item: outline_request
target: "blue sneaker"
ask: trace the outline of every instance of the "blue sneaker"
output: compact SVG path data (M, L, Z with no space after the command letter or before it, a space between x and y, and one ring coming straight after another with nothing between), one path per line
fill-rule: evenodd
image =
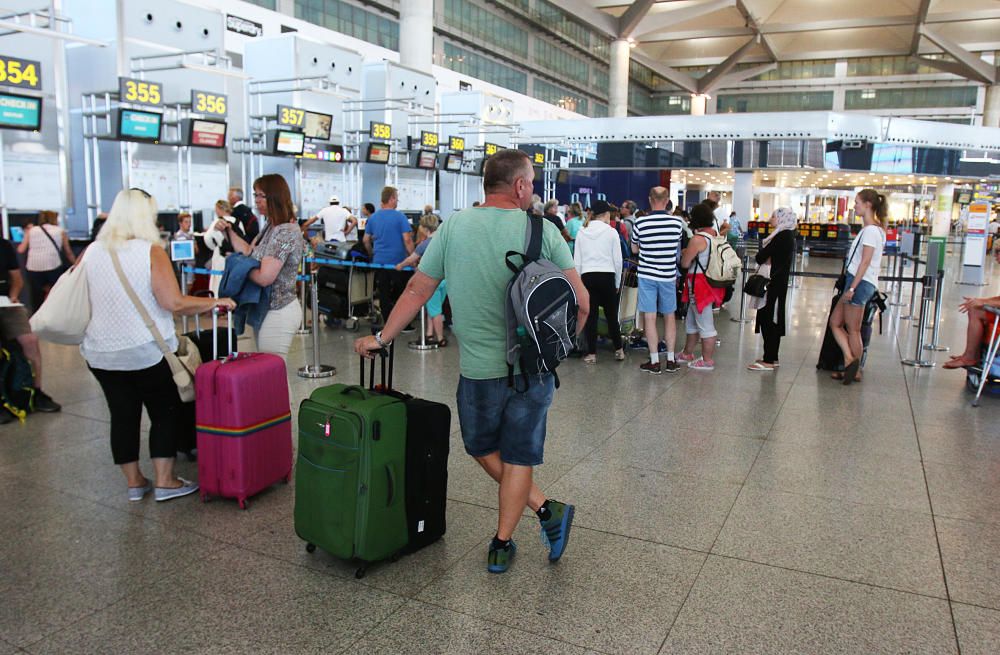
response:
M546 521L541 521L541 536L543 544L549 549L549 562L557 562L563 554L568 542L575 509L574 505L569 505L549 499L548 506L552 516Z
M665 342L666 341L662 341L658 342L658 353L666 353L667 351L667 346Z
M494 548L491 539L488 555L488 572L500 574L507 571L516 553L517 549L516 545L511 538L508 548Z

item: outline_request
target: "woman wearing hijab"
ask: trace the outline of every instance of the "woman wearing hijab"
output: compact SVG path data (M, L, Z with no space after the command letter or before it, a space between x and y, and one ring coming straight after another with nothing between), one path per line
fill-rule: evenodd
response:
M786 298L791 267L794 255L797 218L789 207L780 207L771 215L770 224L773 229L770 235L765 238L756 256L756 260L759 266L758 273L769 278L764 306L757 310L755 331L762 334L764 346L764 357L748 365L748 369L756 371L772 371L779 366L778 352L781 338L785 333L785 320Z

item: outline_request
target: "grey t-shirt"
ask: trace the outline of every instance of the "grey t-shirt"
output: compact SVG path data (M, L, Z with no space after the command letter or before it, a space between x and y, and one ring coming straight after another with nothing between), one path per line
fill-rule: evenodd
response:
M253 250L251 256L261 262L265 256L276 258L283 263L278 275L271 287L272 292L270 304L270 309L280 309L296 299L296 280L300 264L305 251L305 243L300 229L294 222L269 227Z

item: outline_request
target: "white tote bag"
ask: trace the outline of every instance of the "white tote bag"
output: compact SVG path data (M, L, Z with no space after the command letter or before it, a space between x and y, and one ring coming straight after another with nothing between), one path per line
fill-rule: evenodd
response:
M30 319L31 330L41 339L55 343L69 345L78 345L82 343L87 328L91 319L91 306L85 265L79 262L60 277L50 291L46 300Z

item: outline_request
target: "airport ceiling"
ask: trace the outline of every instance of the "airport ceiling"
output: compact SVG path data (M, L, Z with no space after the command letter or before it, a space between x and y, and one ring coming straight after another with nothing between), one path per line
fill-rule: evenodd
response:
M610 37L633 40L633 58L655 69L694 66L729 67L718 75L725 75L738 63L766 63L794 60L903 55L936 57L937 67L984 83L997 84L997 69L971 53L1000 50L1000 0L634 0L553 0L557 4Z

